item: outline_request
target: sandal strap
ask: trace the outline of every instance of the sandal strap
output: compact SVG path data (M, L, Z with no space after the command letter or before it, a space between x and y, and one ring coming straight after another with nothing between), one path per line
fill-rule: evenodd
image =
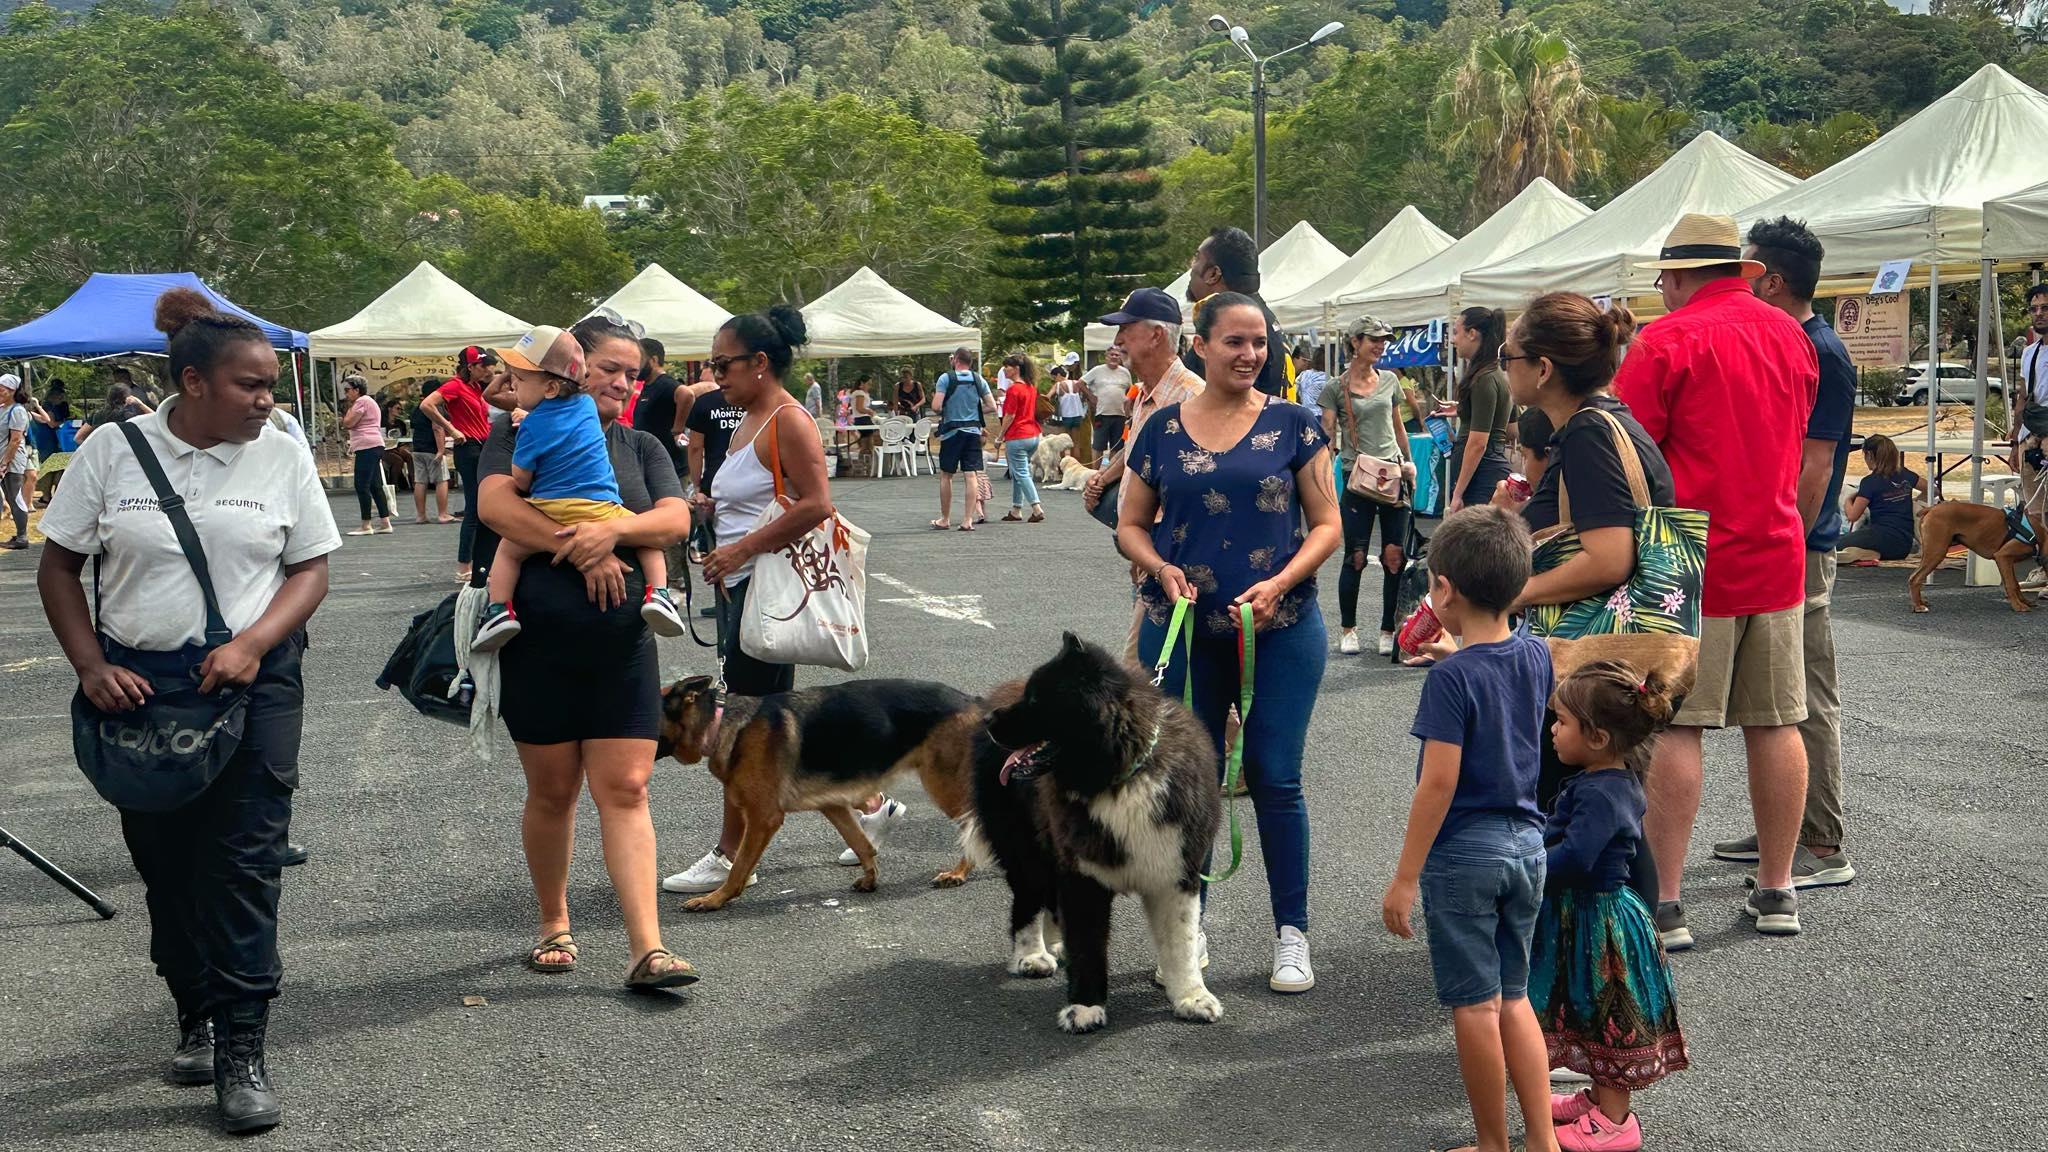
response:
M536 960L542 955L551 952L561 952L574 958L578 957L577 945L569 929L553 933L540 940L530 951L530 956Z
M681 963L675 955L664 948L659 947L651 950L641 957L628 976L629 980L659 975L676 969L670 966L665 966L658 970L655 966L657 957L664 957L679 964Z

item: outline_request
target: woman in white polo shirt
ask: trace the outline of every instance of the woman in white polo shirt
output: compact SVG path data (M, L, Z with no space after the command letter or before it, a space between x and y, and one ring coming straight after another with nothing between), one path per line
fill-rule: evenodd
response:
M222 1124L237 1133L274 1126L282 1113L267 1078L263 1046L269 1006L280 980L275 918L302 728L304 626L328 590L327 555L342 544L310 455L268 422L279 363L263 332L244 319L220 314L196 291L175 288L157 301L157 325L168 337L167 356L177 395L133 423L180 496L199 538L230 641L206 649L206 611L200 586L127 436L109 433L82 444L45 516L38 586L47 617L88 698L101 713L132 712L160 685L197 677L203 690L249 684L243 737L233 756L199 795L169 813L121 810L124 839L146 885L154 961L176 1004L181 1037L170 1072L177 1083L214 1084ZM88 557L94 558L99 610L96 626L80 581Z

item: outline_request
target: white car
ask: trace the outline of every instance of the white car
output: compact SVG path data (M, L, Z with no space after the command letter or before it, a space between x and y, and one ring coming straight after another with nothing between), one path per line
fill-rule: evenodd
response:
M1940 381L1938 403L1975 405L1976 397L1975 371L1973 365L1943 361L1939 371ZM1904 370L1905 382L1893 400L1895 405L1923 407L1928 403L1928 362L1917 362L1906 366ZM1994 378L1986 378L1987 398L2001 398L2004 391L2004 381Z

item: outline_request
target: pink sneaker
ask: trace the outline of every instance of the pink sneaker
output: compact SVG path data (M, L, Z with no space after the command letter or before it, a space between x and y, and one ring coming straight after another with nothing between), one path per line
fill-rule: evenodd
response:
M1615 1124L1596 1108L1588 1112L1569 1125L1557 1127L1555 1134L1559 1147L1567 1152L1640 1152L1642 1139L1637 1117L1632 1113L1623 1124Z
M1570 1124L1596 1109L1590 1089L1583 1089L1571 1095L1553 1093L1551 1097L1552 1116L1554 1124L1561 1126Z

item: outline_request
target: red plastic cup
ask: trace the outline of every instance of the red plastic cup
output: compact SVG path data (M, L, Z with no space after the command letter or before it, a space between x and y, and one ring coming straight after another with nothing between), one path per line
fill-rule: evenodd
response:
M1511 473L1506 480L1508 492L1513 499L1519 502L1526 502L1533 497L1533 488L1524 475L1517 473Z
M1442 633L1442 623L1435 613L1429 597L1425 596L1414 611L1403 624L1397 636L1397 646L1402 653L1409 656L1420 655L1423 647L1437 639Z

